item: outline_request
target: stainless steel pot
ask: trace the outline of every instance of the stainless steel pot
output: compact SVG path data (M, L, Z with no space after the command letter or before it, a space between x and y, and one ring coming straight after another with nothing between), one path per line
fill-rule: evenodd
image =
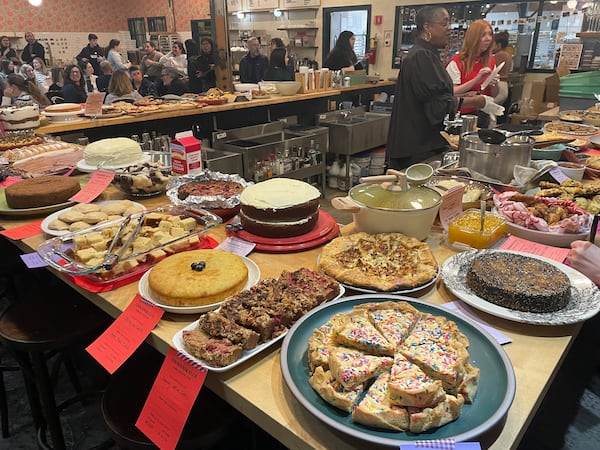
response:
M369 233L398 232L423 240L428 236L441 204L441 194L434 190L425 186L412 187L406 191L392 190L383 188L378 184L360 184L350 190L347 197L336 197L331 200L332 205L337 209L353 213L353 219L357 229Z
M531 155L535 141L534 139L528 136L513 136L508 138L500 144L489 144L482 141L479 137L477 132L470 132L461 135L459 142L459 167L466 167L487 177L495 179L508 184L513 178L513 170L515 165L528 166L531 160Z

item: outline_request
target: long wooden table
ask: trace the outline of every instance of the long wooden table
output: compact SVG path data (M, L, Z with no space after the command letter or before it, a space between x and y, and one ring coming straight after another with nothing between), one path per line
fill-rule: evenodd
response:
M207 386L290 449L337 449L382 448L348 436L331 428L318 420L303 408L287 388L280 371L280 345L276 345L229 371L221 374L211 373L206 380ZM580 328L580 324L554 327L535 326L518 323L477 312L486 321L510 337L513 341L504 347L513 365L516 376L516 395L505 421L481 437L482 447L497 450L516 448L527 428ZM262 278L278 276L282 270L303 267L315 269L320 248L297 253L281 254L251 253L249 257L260 266ZM54 273L111 316L116 317L126 308L137 292L137 282L106 293L95 294L78 287L61 274ZM167 351L176 332L193 321L197 317L166 313L146 341L163 353ZM437 305L456 300L440 280L427 292L420 294L419 299ZM427 240L440 264L455 252L442 245L442 235L434 231ZM14 243L26 252L32 251L47 237L41 234ZM32 220L18 217L0 217L0 227L11 228ZM209 235L220 242L227 236L222 225L209 231ZM166 203L165 197L143 200L148 208Z

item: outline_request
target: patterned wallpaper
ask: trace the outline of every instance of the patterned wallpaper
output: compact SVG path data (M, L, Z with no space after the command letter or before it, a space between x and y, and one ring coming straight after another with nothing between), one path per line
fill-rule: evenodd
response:
M127 30L127 18L161 16L167 16L167 23L172 23L173 19L169 10L169 0L104 0L100 1L68 0L44 0L41 7L33 7L25 0L0 0L0 8L2 18L0 25L0 30L4 32L12 31L21 34L28 30L42 32L55 32L59 31L76 32L113 32L121 30ZM171 0L174 7L174 16L176 31L190 31L190 19L202 19L210 17L210 9L209 0Z

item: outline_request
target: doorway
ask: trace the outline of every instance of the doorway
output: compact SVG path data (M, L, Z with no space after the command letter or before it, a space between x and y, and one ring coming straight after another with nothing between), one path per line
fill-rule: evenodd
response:
M371 13L371 5L357 6L323 8L323 48L322 61L325 61L326 57L330 50L334 47L338 37L341 32L347 30L353 32L356 39L354 49L359 61L369 49L369 45Z

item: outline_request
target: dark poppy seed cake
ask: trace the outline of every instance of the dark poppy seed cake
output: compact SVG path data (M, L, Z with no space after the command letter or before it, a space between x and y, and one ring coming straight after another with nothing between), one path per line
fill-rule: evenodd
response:
M475 294L489 302L514 310L537 313L547 313L557 311L565 307L570 299L570 280L566 274L551 264L538 259L517 254L501 252L490 252L476 257L467 273L466 279L467 285Z

